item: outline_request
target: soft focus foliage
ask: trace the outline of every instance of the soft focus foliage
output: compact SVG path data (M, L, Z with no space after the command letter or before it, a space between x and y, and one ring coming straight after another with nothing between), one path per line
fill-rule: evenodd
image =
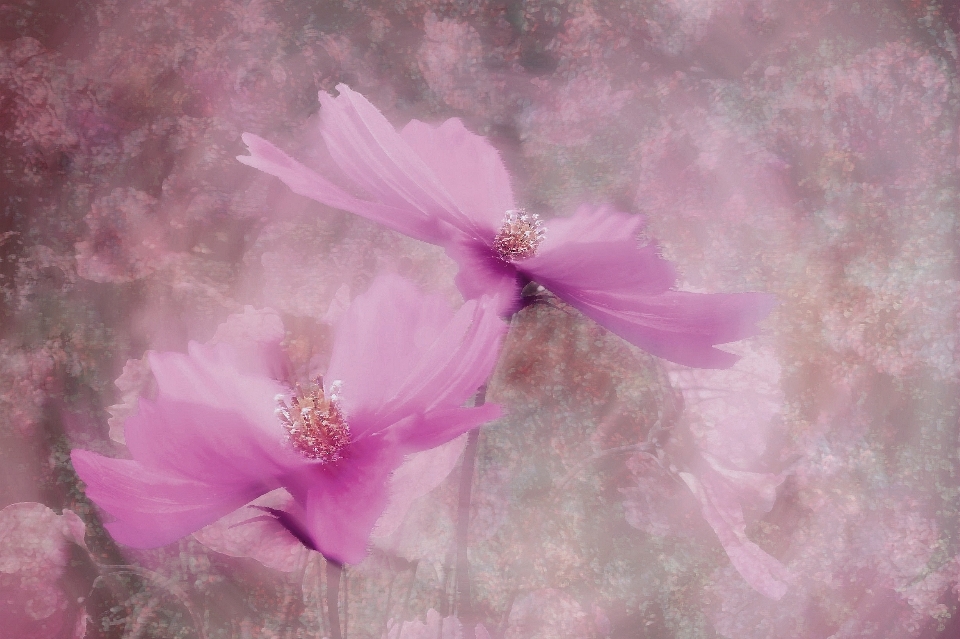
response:
M112 541L68 461L71 447L123 457L122 427L139 397L157 396L146 351L185 351L188 341L209 342L225 318L251 307L276 309L295 375L328 366L334 323L381 271L397 273L459 305L455 263L440 249L290 193L283 185L236 162L244 130L262 136L347 187L321 142L317 93L344 83L367 97L396 128L416 119L433 125L455 116L492 143L510 172L515 202L551 220L603 201L645 219L644 236L678 267L679 289L700 292L770 291L780 302L736 368L714 377L664 365L542 292L515 317L488 395L511 412L481 435L469 526L473 614L490 637L730 638L957 637L960 554L958 211L960 204L960 96L957 73L960 6L947 0L840 2L825 0L529 0L517 1L27 0L0 4L0 491L4 537L2 585L14 584L12 613L45 636L77 637L86 611L86 639L330 636L322 560L227 520L163 549L131 550ZM345 573L340 602L347 637L379 639L468 624L454 597L459 466L453 443L420 479L391 488L403 503L365 561ZM787 586L778 601L762 594L753 565ZM85 523L88 554L63 527L71 511Z

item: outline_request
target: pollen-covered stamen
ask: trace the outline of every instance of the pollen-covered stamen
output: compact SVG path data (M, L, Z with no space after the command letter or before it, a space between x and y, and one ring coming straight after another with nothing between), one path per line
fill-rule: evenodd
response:
M341 460L343 449L350 441L350 429L340 409L338 394L340 389L340 382L336 381L331 385L329 397L324 395L322 378L318 377L307 392L298 384L288 406L282 394L277 396L277 406L275 413L286 430L287 440L298 452L311 459L326 463Z
M507 262L524 259L534 256L545 235L545 230L538 215L527 213L524 208L510 210L505 213L504 221L494 240L494 248L499 258Z

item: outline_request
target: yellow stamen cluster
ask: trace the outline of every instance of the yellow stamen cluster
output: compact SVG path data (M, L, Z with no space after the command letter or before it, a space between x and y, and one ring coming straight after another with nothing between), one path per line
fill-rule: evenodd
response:
M500 259L506 262L525 259L534 256L545 235L545 230L540 219L537 214L529 214L521 207L520 209L507 211L503 223L494 240L494 249Z
M334 462L342 458L342 452L350 439L350 429L341 411L338 396L341 382L337 381L331 385L329 398L324 394L322 377L318 377L306 392L298 383L288 405L282 395L276 396L277 406L275 413L285 428L288 442L299 452L308 458L325 463Z

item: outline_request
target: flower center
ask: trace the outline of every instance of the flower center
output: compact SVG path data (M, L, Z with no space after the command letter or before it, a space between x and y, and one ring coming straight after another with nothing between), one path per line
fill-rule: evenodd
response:
M504 221L494 240L494 248L499 258L506 262L525 259L534 256L545 235L545 230L540 219L537 214L528 214L525 209L521 208L516 210L510 210L505 213Z
M318 377L306 392L298 383L294 394L290 395L290 405L286 403L284 396L280 395L276 396L277 406L275 412L285 429L288 442L299 452L307 458L325 463L337 461L342 458L341 452L350 441L350 429L342 414L339 403L340 381L336 381L331 385L329 398L324 395L322 378Z

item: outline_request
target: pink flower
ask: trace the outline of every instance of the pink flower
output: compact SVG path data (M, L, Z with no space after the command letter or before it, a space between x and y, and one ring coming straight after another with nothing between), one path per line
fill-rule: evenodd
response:
M0 639L71 639L83 637L87 618L83 608L77 605L76 595L70 596L60 583L70 559L71 543L84 547L85 526L79 517L70 510L64 510L61 516L40 503L24 502L12 504L0 510Z
M500 313L509 314L521 307L520 291L528 282L537 282L589 317L643 349L671 361L704 368L729 367L738 357L712 347L756 333L755 323L769 312L773 298L757 293L707 295L670 290L677 280L672 265L658 256L656 245L641 246L637 238L643 219L606 207L581 206L570 218L557 218L544 223L516 206L506 170L496 150L484 138L470 133L456 117L435 128L414 119L398 133L366 98L341 84L336 98L320 92L323 117L320 130L332 159L363 197L353 195L255 135L243 134L252 155L237 158L242 162L280 178L294 191L325 204L357 214L415 238L442 246L460 267L456 283L467 300L485 295L497 296Z
M498 405L466 408L461 406L490 375L505 328L488 300L470 301L454 313L441 298L423 295L399 276L382 276L350 306L337 328L326 377L313 387L291 390L282 384L284 365L279 343L252 342L248 348L236 348L227 340L205 345L191 343L187 353L148 353L159 396L153 402L141 398L139 411L125 423L125 440L133 459L113 459L76 449L71 457L91 499L116 519L106 526L118 542L142 548L166 545L209 524L277 488L285 488L294 499L288 509L263 508L307 546L338 562L356 563L365 557L369 535L389 498L388 479L408 454L438 446L501 414Z

